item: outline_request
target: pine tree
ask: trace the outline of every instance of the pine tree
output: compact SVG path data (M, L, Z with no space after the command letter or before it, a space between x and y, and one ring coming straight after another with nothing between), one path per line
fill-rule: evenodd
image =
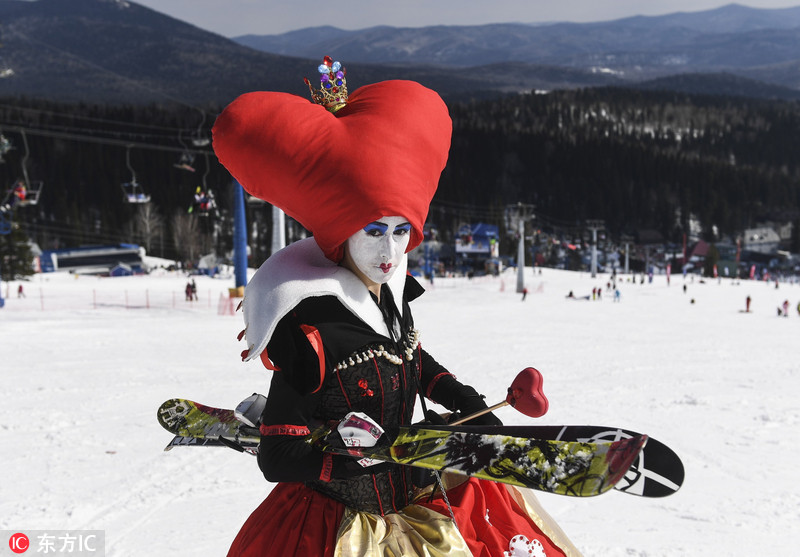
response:
M709 249L705 258L704 265L703 273L705 277L714 277L714 267L720 259L720 255L719 251L713 243L709 248Z
M16 223L12 223L10 234L0 235L0 261L2 261L2 267L0 271L2 274L2 280L8 281L20 279L30 276L34 273L32 252L28 237Z
M795 219L792 224L791 241L791 245L790 249L792 253L796 253L800 252L800 219Z

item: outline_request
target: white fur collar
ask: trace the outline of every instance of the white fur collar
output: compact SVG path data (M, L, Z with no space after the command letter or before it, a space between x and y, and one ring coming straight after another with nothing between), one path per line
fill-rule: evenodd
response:
M245 333L248 350L245 361L255 358L265 349L279 321L304 299L317 296L334 295L349 309L376 332L388 337L389 333L380 310L359 278L349 270L327 259L312 237L294 243L274 254L259 268L246 287L243 302ZM388 284L401 316L403 295L407 269L407 257L404 258Z

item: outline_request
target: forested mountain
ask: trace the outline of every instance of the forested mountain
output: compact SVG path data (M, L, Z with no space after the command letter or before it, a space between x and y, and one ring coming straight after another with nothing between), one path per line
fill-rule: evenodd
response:
M104 104L151 104L205 107L228 103L244 91L273 90L305 95L302 77L313 74L323 54L340 59L350 71L351 88L386 79L412 79L436 90L447 100L490 98L506 93L618 85L632 86L655 77L671 76L655 86L673 89L697 85L696 81L674 75L703 73L703 91L709 94L741 94L741 90L722 73L751 79L745 94L758 97L795 98L800 90L800 9L758 10L732 5L714 11L595 23L536 26L518 24L410 29L381 28L343 32L326 27L294 32L273 38L280 46L277 54L257 50L126 0L0 0L0 96L30 97L57 102L80 102Z
M272 90L304 95L307 90L302 76L313 76L322 56L337 52L317 51L305 58L302 54L276 55L255 50L132 2L108 0L0 0L0 96L16 95L60 102L80 102L110 104L151 104L207 107L213 104L226 104L242 93L255 90ZM560 68L540 64L511 66L500 64L487 69L477 68L473 72L422 65L402 67L363 63L350 75L352 88L387 79L412 79L436 90L444 97L487 97L503 92L610 84L620 82L617 77L580 68ZM351 67L349 59L341 58L347 67Z
M666 240L679 240L692 214L699 219L709 240L713 226L722 234L735 234L765 218L796 220L800 206L800 169L794 152L800 138L800 105L792 102L773 102L606 88L509 97L497 102L451 106L455 125L454 146L436 199L465 202L474 206L495 206L515 201L535 204L544 222L569 227L588 219L602 219L615 235L650 228L658 230Z
M499 100L449 104L454 123L452 150L428 219L450 240L461 223L481 221L503 225L504 206L519 202L535 204L539 226L560 230L579 230L586 219L603 219L612 236L654 228L667 240L679 240L692 216L702 223L704 236L738 233L764 219L795 221L800 213L800 173L795 147L800 143L800 104L793 101L771 101L608 88L508 96ZM212 249L224 252L229 244L228 194L230 178L207 147L196 146L191 139L209 138L214 111L204 116L196 110L130 106L64 105L35 101L0 104L3 134L16 145L0 166L0 184L7 188L20 176L28 141L27 167L31 179L45 182L40 204L17 210L19 222L43 248L101 241L131 241L149 244L150 252L183 259ZM135 218L144 207L125 204L119 184L131 180L131 169L153 201L145 207L164 225L155 238L144 239ZM269 208L252 206L247 215L259 237L250 239L256 262L268 254ZM215 190L222 211L217 218L187 215L194 191L201 185ZM174 166L186 150L195 155L193 173ZM184 228L188 226L195 245L189 246Z

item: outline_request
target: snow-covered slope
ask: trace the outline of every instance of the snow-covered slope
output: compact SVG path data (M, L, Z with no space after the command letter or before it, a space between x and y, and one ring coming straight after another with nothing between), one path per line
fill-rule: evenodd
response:
M608 277L543 269L540 275L527 268L527 301L514 292L515 275L473 280L439 278L413 306L424 346L463 381L475 385L491 403L503 401L508 384L520 369L531 365L542 371L551 411L535 421L506 408L498 413L506 423L587 423L623 426L650 434L673 447L685 461L687 477L681 492L662 500L647 500L616 492L584 500L541 494L542 502L586 556L664 556L741 554L792 555L800 541L800 489L794 484L794 450L800 440L800 361L796 356L800 286L788 284L690 280L656 277L651 285L621 281L619 303L607 292ZM228 408L255 391L266 392L270 374L256 362L241 363L236 335L242 328L241 315L220 315L217 308L231 281L197 277L199 301L184 302L185 277L167 273L158 276L103 279L58 274L38 277L24 285L27 298L16 298L16 283L2 284L7 306L0 311L0 343L3 386L0 396L0 441L3 451L0 491L0 530L105 530L107 556L171 555L223 555L241 524L270 490L252 457L222 448L162 450L171 437L156 424L155 413L161 401L177 395ZM602 301L566 300L570 289L578 296L590 294L593 287L603 287ZM788 298L791 308L789 318L777 317L776 307ZM746 296L752 296L752 313L744 313Z

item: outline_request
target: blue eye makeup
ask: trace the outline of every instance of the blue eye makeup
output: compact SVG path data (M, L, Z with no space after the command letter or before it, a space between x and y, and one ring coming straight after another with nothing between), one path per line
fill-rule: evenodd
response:
M367 235L376 237L385 235L388 231L389 227L387 224L377 221L376 221L365 226L363 230ZM401 236L409 233L411 229L411 224L407 222L396 226L392 232L395 235Z
M369 235L377 236L378 235L384 235L388 229L388 225L378 222L372 222L363 228L364 232L365 232Z
M407 234L411 231L411 227L410 223L405 223L400 225L399 225L395 228L394 233L399 235L403 234Z

